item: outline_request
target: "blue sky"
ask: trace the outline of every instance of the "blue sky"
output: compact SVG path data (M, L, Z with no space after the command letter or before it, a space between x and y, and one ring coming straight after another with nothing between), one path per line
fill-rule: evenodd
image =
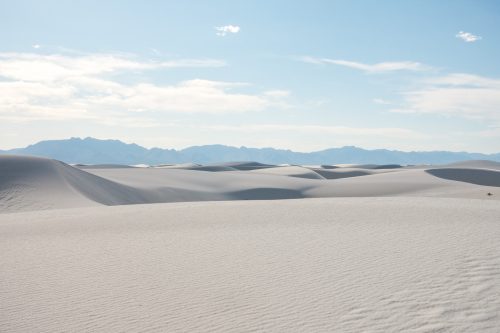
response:
M500 4L496 1L221 1L0 1L0 149L23 146L40 140L68 138L74 136L118 139L143 145L174 148L217 143L237 146L286 148L299 151L311 151L347 145L406 150L439 150L500 152Z

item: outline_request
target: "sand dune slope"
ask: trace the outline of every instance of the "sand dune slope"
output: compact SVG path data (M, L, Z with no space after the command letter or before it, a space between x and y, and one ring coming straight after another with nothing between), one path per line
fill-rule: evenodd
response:
M2 156L0 160L0 211L4 210L17 211L24 208L37 209L57 208L86 206L98 203L107 205L116 204L127 204L140 199L133 189L127 187L93 175L57 161L42 158L18 156Z
M33 210L90 206L99 204L104 205L118 205L186 201L213 200L223 200L225 196L216 194L206 196L200 191L164 186L160 188L154 186L146 187L133 187L126 184L113 181L71 166L58 161L42 158L22 156L0 156L0 212L13 212L27 210ZM141 170L141 168L104 168L98 167L91 170L98 170L118 172L120 170Z
M489 200L499 200L500 172L493 169L471 168L416 168L370 169L342 168L329 169L295 166L272 166L255 163L233 163L229 165L191 166L176 168L138 168L107 166L86 166L84 170L53 160L21 156L0 156L0 213L45 209L79 207L97 205L117 205L190 201L255 200L359 196L422 196L484 198L490 192Z
M335 179L355 177L370 175L376 173L370 170L346 168L328 169L318 168L310 168L314 171L319 174L326 179Z
M331 180L324 182L317 186L306 191L305 195L311 197L336 197L347 196L351 197L404 196L457 197L496 200L500 199L500 196L486 196L490 192L497 193L497 188L493 187L494 179L487 183L489 186L480 186L434 176L424 169L405 169L403 170L376 173L360 177L353 177Z
M497 332L500 325L500 207L497 202L484 200L428 198L336 198L275 201L188 203L85 208L6 214L0 220L0 332L385 332Z
M276 175L280 175L294 177L310 179L326 179L322 175L309 168L298 166L279 166L279 167L260 169L256 169L252 171L255 173L269 174Z
M500 187L500 171L480 169L449 168L440 168L436 169L425 170L429 173L435 176L440 178L470 183L478 185Z
M257 162L248 161L246 162L231 162L221 163L211 164L214 166L224 166L233 168L239 170L252 170L275 167L275 165L265 164Z
M466 161L453 163L446 165L443 167L454 168L476 168L489 169L493 169L500 170L500 162L485 160L469 160L471 161Z

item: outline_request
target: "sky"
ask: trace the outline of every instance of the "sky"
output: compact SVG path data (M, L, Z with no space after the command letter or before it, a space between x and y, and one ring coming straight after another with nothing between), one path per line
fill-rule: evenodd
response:
M344 146L393 149L408 151L441 150L492 153L500 151L500 2L480 0L394 0L296 1L290 0L214 1L96 1L0 0L0 150L21 147L43 140L90 136L102 139L116 139L144 146L179 149L195 145L222 144L234 146L282 148L306 152Z

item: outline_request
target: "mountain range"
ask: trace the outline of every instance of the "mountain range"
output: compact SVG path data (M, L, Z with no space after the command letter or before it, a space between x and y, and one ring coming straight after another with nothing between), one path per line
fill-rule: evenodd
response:
M0 154L30 155L53 158L67 163L80 164L125 164L129 165L142 164L155 165L159 164L194 163L207 164L220 162L241 161L252 161L273 164L343 164L347 163L360 164L440 164L451 163L466 160L487 160L500 161L500 153L493 154L441 151L416 151L408 152L382 149L368 150L352 146L341 147L306 153L280 149L236 147L221 145L214 145L194 146L180 150L156 148L147 149L136 144L128 144L118 140L102 140L89 137L84 139L74 138L62 140L47 140L22 148L0 151Z

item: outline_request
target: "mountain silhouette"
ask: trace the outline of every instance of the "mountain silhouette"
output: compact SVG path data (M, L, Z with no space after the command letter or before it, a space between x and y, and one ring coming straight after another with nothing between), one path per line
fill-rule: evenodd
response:
M67 163L80 164L126 164L130 165L139 164L167 164L186 163L190 162L204 164L235 161L252 161L271 164L344 164L348 163L357 164L444 164L467 160L487 160L500 161L500 153L488 154L462 152L436 151L408 152L384 149L368 150L352 146L348 146L307 153L281 149L236 147L221 145L212 145L194 146L180 150L156 148L147 149L136 144L128 144L118 140L102 140L88 137L84 139L76 138L43 141L22 148L0 151L0 154L28 155L53 158Z

